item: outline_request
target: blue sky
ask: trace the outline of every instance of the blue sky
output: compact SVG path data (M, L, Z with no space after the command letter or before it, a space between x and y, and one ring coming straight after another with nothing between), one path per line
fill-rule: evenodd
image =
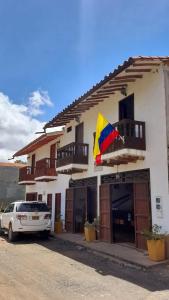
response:
M38 116L39 119L46 121L101 79L116 66L129 56L136 55L169 55L169 20L168 16L169 6L169 1L165 0L161 0L157 6L157 1L132 0L128 1L124 0L30 0L0 0L0 90L16 103L21 104L27 104L29 95L35 90L40 89L47 91L51 99L54 103L54 107L46 106L44 114Z

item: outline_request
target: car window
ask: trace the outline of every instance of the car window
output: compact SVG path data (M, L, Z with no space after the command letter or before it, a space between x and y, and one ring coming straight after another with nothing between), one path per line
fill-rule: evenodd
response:
M14 204L10 204L5 210L4 213L6 213L13 212L14 206Z
M17 212L48 212L49 210L46 204L44 203L21 203L17 205Z

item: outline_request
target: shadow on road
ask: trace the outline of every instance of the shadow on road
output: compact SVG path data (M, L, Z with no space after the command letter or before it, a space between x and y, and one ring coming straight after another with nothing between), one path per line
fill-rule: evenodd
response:
M102 276L112 276L132 283L153 292L154 291L166 290L169 289L169 266L157 266L145 271L143 270L132 268L127 267L111 261L108 259L96 254L82 246L77 245L71 242L62 240L58 238L50 238L47 240L42 239L39 235L20 235L17 240L16 244L26 244L35 243L41 246L46 248L51 251L58 253L69 258L92 268L98 273Z

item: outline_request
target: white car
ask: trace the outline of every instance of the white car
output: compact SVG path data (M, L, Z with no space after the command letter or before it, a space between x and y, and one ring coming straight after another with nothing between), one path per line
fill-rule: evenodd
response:
M40 232L43 236L47 238L50 232L51 228L51 214L46 204L47 203L42 202L32 201L19 201L9 204L8 206L2 214L1 213L0 220L1 230L8 232L8 239L10 242L14 241L18 233L35 232Z

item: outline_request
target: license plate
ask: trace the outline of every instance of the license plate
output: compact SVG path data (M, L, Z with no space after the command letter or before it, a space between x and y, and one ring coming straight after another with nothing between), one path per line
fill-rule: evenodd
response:
M39 216L32 216L32 220L39 220Z

